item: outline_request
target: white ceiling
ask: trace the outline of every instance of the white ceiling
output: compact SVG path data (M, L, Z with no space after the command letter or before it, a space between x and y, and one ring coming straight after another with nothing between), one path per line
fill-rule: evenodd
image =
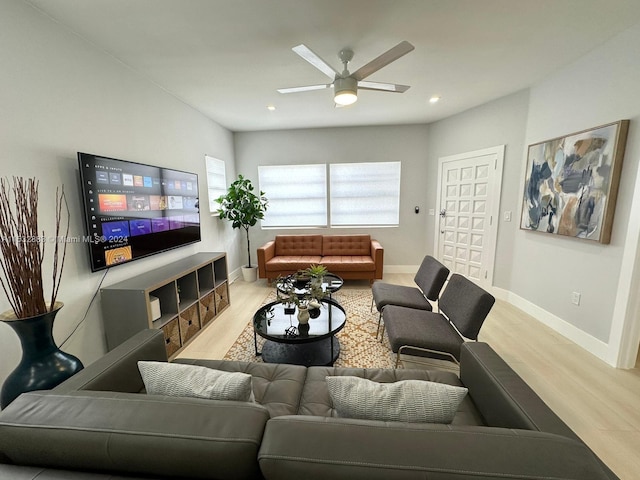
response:
M407 124L432 122L535 84L562 66L568 64L640 20L640 0L24 0L231 131L243 131L338 126ZM351 107L334 108L331 89L285 95L277 93L276 88L325 83L329 79L290 50L302 42L340 71L338 51L349 46L356 53L349 67L352 72L403 40L413 43L415 50L367 78L367 80L412 85L405 94L368 91L359 91L359 100ZM443 98L434 106L427 101L434 94ZM277 109L270 113L265 106L274 105Z

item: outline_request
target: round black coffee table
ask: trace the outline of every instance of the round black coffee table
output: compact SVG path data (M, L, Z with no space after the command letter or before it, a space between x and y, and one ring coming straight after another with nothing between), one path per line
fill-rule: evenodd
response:
M339 340L335 336L344 326L346 322L346 315L343 307L333 300L325 298L321 300L321 308L310 310L310 318L308 324L299 324L297 317L297 309L289 308L284 304L278 301L270 303L260 308L255 314L253 319L254 331L254 342L256 355L261 355L264 362L269 363L284 363L308 366L318 365L325 366L331 366L339 356L340 348ZM261 352L258 352L257 335L266 339Z

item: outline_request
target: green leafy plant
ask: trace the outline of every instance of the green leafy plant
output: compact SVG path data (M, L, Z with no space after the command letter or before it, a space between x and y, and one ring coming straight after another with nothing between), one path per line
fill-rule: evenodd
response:
M242 228L245 230L247 242L248 267L251 268L251 261L249 233L249 228L257 223L257 221L263 219L268 205L268 201L263 192L254 193L254 188L250 180L239 175L237 180L234 181L229 187L226 195L223 195L215 200L221 206L217 211L222 219L226 219L232 222L233 229Z
M322 277L328 273L328 272L327 268L323 265L319 264L313 264L308 267L305 271L309 276L313 278Z

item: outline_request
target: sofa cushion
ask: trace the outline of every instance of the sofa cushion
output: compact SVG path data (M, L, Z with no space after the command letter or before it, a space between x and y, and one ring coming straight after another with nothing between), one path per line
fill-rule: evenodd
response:
M251 375L240 372L226 372L201 366L175 363L139 361L138 366L141 373L147 394L202 398L217 400L244 401L249 401L253 398L251 386Z
M322 257L319 263L327 267L328 270L333 273L348 272L366 272L375 271L375 264L371 256L341 255L331 255Z
M275 239L275 256L322 256L322 248L323 240L322 235L277 235Z
M294 272L309 267L309 265L314 264L321 263L322 259L322 256L304 255L288 255L286 256L276 256L266 262L266 266L269 272Z
M326 380L331 398L340 417L390 421L450 424L453 419L459 405L467 394L467 388L448 385L442 383L417 380L406 380L390 383L380 383L353 376L327 376Z
M368 379L375 382L386 383L412 379L443 383L448 385L463 386L458 377L453 372L435 370L407 369L379 369L375 368L367 369L336 367L309 367L300 402L299 414L326 417L338 417L337 413L329 392L326 380L326 376L355 376ZM468 394L460 404L452 423L456 425L464 425L474 426L486 424Z
M256 458L266 423L270 417L265 407L249 402L212 401L198 398L182 398L126 393L80 391L62 395L48 391L22 394L0 413L0 449L14 464L108 472L140 474L178 478L252 479L260 476Z
M212 360L177 358L173 362L207 367L230 372L243 372L251 375L255 401L267 408L271 417L296 414L299 408L301 396L307 373L307 368L302 366L283 364L273 364L218 360Z
M341 255L348 256L371 256L371 239L370 235L324 235L322 239L322 257Z

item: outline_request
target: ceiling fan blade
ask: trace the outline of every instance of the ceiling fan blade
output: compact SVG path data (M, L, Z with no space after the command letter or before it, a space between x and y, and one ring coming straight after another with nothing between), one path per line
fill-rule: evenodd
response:
M289 93L294 93L308 91L319 90L329 88L333 85L331 84L321 84L317 85L303 86L297 87L283 88L276 90L280 93L286 94Z
M393 92L399 93L403 93L408 90L411 86L404 85L384 83L364 81L358 81L358 89L369 90L375 90Z
M322 59L313 51L303 44L296 46L291 49L305 60L314 66L326 75L333 80L339 73Z
M397 45L360 68L350 76L359 81L365 78L401 57L410 52L415 48L412 44L406 41L403 41Z

